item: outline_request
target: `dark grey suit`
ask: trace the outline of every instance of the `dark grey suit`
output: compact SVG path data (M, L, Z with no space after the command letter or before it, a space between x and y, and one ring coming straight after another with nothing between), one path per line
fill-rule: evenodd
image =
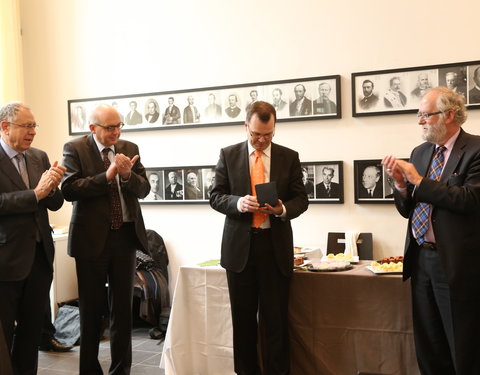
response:
M302 180L302 172L297 152L272 143L271 150L270 182L275 180L279 198L283 201L287 215L285 221L270 214L271 231L260 237L251 233L252 213L239 213L237 206L238 198L251 193L248 147L247 141L222 149L216 169L215 183L211 193L210 204L216 210L226 215L221 250L221 264L227 271L234 329L235 370L240 374L256 371L256 311L260 300L260 322L265 324L267 332L268 359L265 365L271 373L282 374L287 373L289 368L287 311L289 279L293 269L293 238L290 220L297 217L308 208L308 200ZM258 291L256 286L238 291L230 280L236 275L251 283L256 283L257 278L263 286ZM261 252L259 261L254 254L255 243L265 251ZM248 311L243 311L241 305L245 306L247 300ZM251 274L254 267L259 271L255 274ZM260 268L253 265L263 264Z
M53 273L54 247L49 224L47 210L57 211L63 204L63 196L58 188L53 194L37 202L36 195L32 189L37 185L43 172L51 167L46 153L36 148L31 148L26 151L25 158L31 189L27 188L13 163L0 145L0 308L0 316L8 348L12 348L12 361L18 373L36 373L38 349L46 303ZM18 323L15 332L15 341L12 347L15 319ZM36 233L39 233L41 242L36 243Z
M439 256L439 269L434 273L445 279L449 287L450 303L439 307L441 315L452 315L451 339L454 343L456 366L456 374L480 374L480 347L477 342L480 335L480 307L478 300L480 292L480 137L469 134L461 130L438 182L424 178L413 194L413 186L409 184L406 200L402 197L398 191L394 190L395 203L400 214L409 220L405 249L404 272L404 279L412 278L415 335L416 339L417 354L420 366L423 358L435 358L433 361L438 367L427 373L443 374L448 365L449 353L443 327L439 319L436 304L431 302L431 297L418 296L417 289L421 287L421 280L417 280L417 271L425 262L425 256ZM420 249L416 243L411 230L411 218L415 206L418 201L433 204L431 217L437 250ZM419 174L423 176L427 174L435 148L434 144L426 142L415 148L411 155L410 160L415 166ZM444 355L432 357L432 342L425 344L423 340L423 332L437 337L435 345L444 345ZM427 321L417 322L420 315L430 314Z
M100 153L92 134L75 139L64 145L64 165L67 169L62 186L62 191L67 201L73 202L73 206L68 247L69 255L75 257L79 289L81 328L80 373L101 373L98 357L99 335L104 304L105 292L104 286L108 276L111 323L111 343L112 361L111 370L115 368L114 374L126 374L130 372L131 356L131 330L133 287L136 249L146 249L147 243L144 224L138 200L145 197L150 192L150 185L146 177L145 170L139 159L134 165L129 180L120 183L121 191L131 222L124 223L119 230L111 230L109 221L110 209L106 173ZM138 146L130 142L119 139L115 145L115 153L121 153L131 158L139 154Z

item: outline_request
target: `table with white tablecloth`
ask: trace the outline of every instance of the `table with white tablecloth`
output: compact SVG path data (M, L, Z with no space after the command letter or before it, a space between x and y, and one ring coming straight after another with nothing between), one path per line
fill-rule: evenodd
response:
M375 275L365 268L366 262L350 270L341 272L295 272L292 278L290 293L289 314L292 375L353 375L359 373L373 373L393 375L418 374L413 341L409 283L402 282L400 275ZM225 271L219 267L182 266L179 272L161 364L167 375L234 375L230 308Z

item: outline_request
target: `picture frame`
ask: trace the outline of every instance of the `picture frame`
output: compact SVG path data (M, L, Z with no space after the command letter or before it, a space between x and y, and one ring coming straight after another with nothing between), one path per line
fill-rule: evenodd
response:
M305 162L301 164L303 176L303 180L310 203L333 204L340 204L344 203L344 189L343 166L343 161L318 161L316 162Z
M468 109L480 109L480 61L463 62L437 65L433 65L396 69L352 73L351 77L352 91L352 117L384 115L390 115L402 113L416 113L422 96L427 89L439 86L443 86L451 88L463 95Z
M140 94L68 100L68 123L70 135L85 134L89 132L88 124L91 111L101 103L112 105L119 111L124 126L122 132L172 129L213 126L236 125L244 123L246 111L253 100L263 100L273 104L277 111L277 122L332 119L341 117L341 94L340 75L326 76L254 83ZM299 102L297 98L305 98Z
M146 168L146 174L151 186L151 190L145 198L138 201L142 204L164 204L173 203L188 204L208 203L212 186L215 176L215 165L207 165L205 166L167 167L159 168Z
M369 160L354 160L354 200L356 204L369 203L394 203L393 190L393 180L385 171L385 169L381 163L383 159L371 159ZM409 159L403 158L401 160L407 160Z

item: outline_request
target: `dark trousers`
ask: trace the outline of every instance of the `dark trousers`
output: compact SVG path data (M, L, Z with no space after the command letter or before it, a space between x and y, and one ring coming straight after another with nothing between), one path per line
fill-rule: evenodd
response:
M11 353L12 366L16 375L32 375L37 374L38 360L38 349L44 319L45 307L51 285L53 274L52 269L47 260L42 243L37 243L36 253L32 268L26 279L18 281L6 281L0 282L0 313L7 346Z
M52 322L51 305L50 297L48 296L47 302L45 308L42 331L41 340L41 344L43 344L47 345L49 340L54 337L56 331L55 327Z
M76 265L79 293L80 327L81 331L80 346L80 374L84 375L103 374L98 358L100 334L102 330L102 319L104 311L105 286L108 282L108 296L110 315L110 333L111 365L109 371L110 375L129 374L132 360L131 336L132 328L132 307L135 264L135 251L138 247L134 226L130 223L126 223L118 230L111 230L104 250L100 256L93 259L76 257Z
M416 257L415 265L411 280L414 335L417 358L420 370L423 375L455 375L455 350L451 306L449 288L446 275L442 265L438 252L435 250L419 247Z
M264 375L280 375L289 374L290 368L288 326L288 299L290 278L283 275L279 270L275 260L273 247L269 231L252 235L249 258L245 269L239 273L227 271L227 276L232 314L234 361L235 372L240 375L254 375L261 374L257 351L257 335L259 331L265 336L262 340L260 350Z

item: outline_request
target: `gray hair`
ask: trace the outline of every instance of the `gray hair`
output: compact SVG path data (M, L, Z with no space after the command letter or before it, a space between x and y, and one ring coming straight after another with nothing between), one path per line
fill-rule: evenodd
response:
M23 108L28 110L31 111L30 107L20 102L16 101L12 102L10 102L3 105L0 109L0 122L5 121L9 122L13 122L16 121L18 112Z
M437 98L437 106L438 110L444 112L450 110L454 111L455 114L454 117L455 122L460 126L466 121L467 117L467 112L463 95L445 87L438 87L431 90L436 92L439 94Z

